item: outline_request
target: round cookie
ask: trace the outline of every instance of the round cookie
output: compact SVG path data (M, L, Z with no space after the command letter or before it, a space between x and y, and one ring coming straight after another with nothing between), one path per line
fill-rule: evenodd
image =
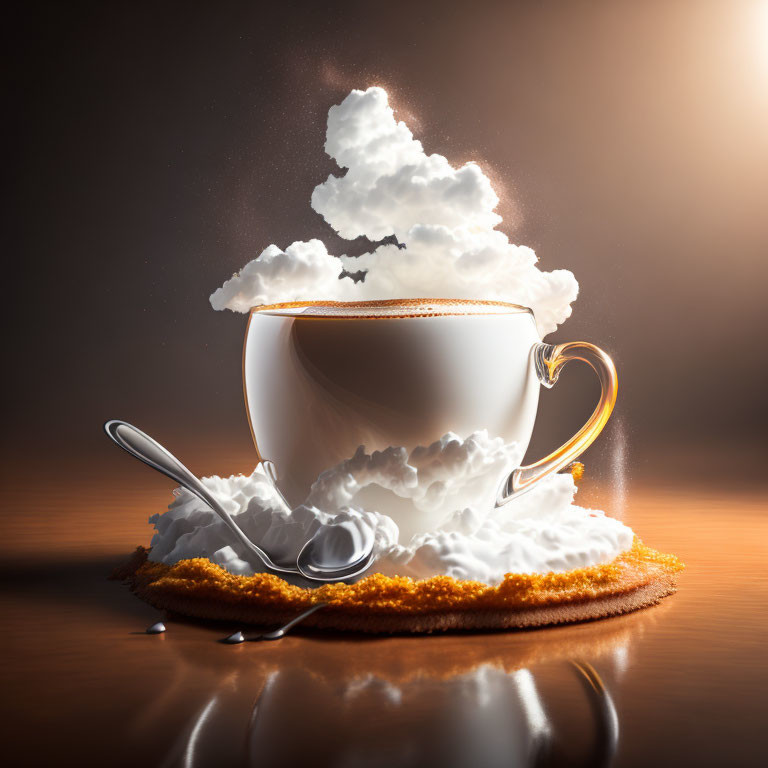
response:
M157 608L196 618L233 621L258 625L275 625L289 620L318 601L328 605L307 618L302 625L321 629L377 633L428 633L438 631L525 628L590 620L626 613L655 604L676 590L676 575L684 566L675 556L659 553L635 539L632 548L607 564L560 573L538 574L508 574L498 586L438 576L422 580L373 574L351 585L338 583L311 589L293 585L270 573L236 577L203 557L181 561L172 566L148 561L148 550L139 547L129 562L115 572L114 577L125 580L139 597Z

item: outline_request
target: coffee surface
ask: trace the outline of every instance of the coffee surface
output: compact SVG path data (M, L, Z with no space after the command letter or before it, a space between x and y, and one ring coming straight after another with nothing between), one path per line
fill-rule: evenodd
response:
M533 313L529 308L505 302L450 299L394 299L365 302L293 302L254 308L253 312L302 317L332 317L369 318L373 319L445 316L492 315L524 313Z

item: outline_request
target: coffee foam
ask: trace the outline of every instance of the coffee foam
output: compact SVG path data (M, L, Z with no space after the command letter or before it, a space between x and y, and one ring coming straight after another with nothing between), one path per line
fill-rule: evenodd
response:
M528 493L498 509L494 503L495 480L510 466L518 465L522 455L519 447L479 431L464 440L450 433L429 446L408 450L398 446L369 454L361 447L353 456L320 475L303 504L292 511L284 506L260 466L249 476L203 478L204 483L250 537L279 561L294 562L300 548L322 523L339 526L339 540L349 539L350 544L373 537L377 559L369 572L425 578L439 574L497 585L507 573L535 573L558 572L605 563L631 547L633 534L630 528L598 511L581 508L573 503L576 487L571 475L553 475L543 480ZM263 566L234 539L226 526L204 503L182 488L166 513L149 518L156 530L149 559L170 564L190 557L206 557L237 575L263 571Z
M487 315L531 313L529 308L504 302L443 299L419 299L401 300L397 299L360 302L287 302L255 308L255 312L297 317L341 317L364 318L395 318L449 316Z
M540 272L533 249L509 243L507 235L495 228L503 221L494 211L499 201L489 179L473 161L455 169L443 155L428 155L403 122L396 120L385 91L377 86L363 91L355 90L329 111L325 150L347 173L330 177L313 190L311 205L343 238L354 239L363 236L375 242L395 238L395 242L380 243L374 250L359 257L332 256L320 240L296 241L283 250L271 244L210 296L213 308L247 312L254 306L313 299L342 301L441 297L506 301L532 308L542 337L551 332L570 315L579 287L571 271ZM364 271L364 280L356 282L346 274Z

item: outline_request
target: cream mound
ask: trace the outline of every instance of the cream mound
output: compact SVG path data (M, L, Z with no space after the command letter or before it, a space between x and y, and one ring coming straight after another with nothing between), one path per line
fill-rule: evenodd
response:
M569 317L579 284L568 270L540 271L534 250L510 243L507 235L495 228L503 221L495 210L500 201L487 175L473 161L456 168L441 154L428 154L403 121L397 121L383 88L355 90L329 111L325 150L347 172L340 176L330 175L312 194L311 205L344 239L367 238L377 245L371 252L355 257L330 255L321 240L297 241L283 249L271 244L210 296L213 309L247 312L254 306L310 299L349 301L440 297L505 301L533 308L541 336L548 334ZM365 273L364 280L355 282L348 273Z
M419 447L410 452L394 447L368 454L361 446L355 455L318 476L305 503L291 511L284 505L260 466L250 475L202 478L206 486L234 518L247 535L280 562L294 562L301 547L323 523L337 526L336 548L354 547L373 538L377 558L369 572L425 578L438 574L497 585L507 573L537 573L558 572L607 563L632 546L633 530L599 511L582 508L573 503L577 487L569 474L552 475L539 483L531 491L500 508L494 508L495 484L509 467L520 465L520 448L478 431L464 440L450 432L428 447ZM224 524L204 503L182 488L166 512L149 519L156 528L149 559L168 564L195 557L205 557L236 574L248 575L265 570L262 564L234 539Z

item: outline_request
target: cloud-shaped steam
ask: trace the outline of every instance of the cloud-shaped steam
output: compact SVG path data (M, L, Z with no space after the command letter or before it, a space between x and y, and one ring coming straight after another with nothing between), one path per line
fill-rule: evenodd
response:
M396 121L385 92L380 88L371 88L364 92L354 91L339 105L329 110L326 151L347 173L342 177L331 176L314 190L311 204L341 236L350 239L363 235L372 240L380 240L390 235L410 245L409 236L415 227L424 226L460 230L492 231L502 218L493 212L499 201L488 179L476 164L469 163L455 170L442 155L426 155L420 142L415 140L405 123Z
M532 307L542 336L551 332L571 314L570 304L578 294L578 283L568 270L539 271L533 249L511 244L506 235L495 228L503 220L494 211L499 201L490 181L477 164L470 162L456 169L440 154L427 155L404 122L396 120L385 90L374 86L365 91L355 90L329 111L325 150L347 173L340 177L332 175L313 190L312 206L346 240L364 236L375 242L394 236L405 248L389 242L360 257L332 257L321 241L295 242L283 251L273 244L211 295L212 307L244 312L259 304L311 299L347 301L398 298L448 298L501 300ZM366 271L363 282L340 276L344 268L350 272Z

